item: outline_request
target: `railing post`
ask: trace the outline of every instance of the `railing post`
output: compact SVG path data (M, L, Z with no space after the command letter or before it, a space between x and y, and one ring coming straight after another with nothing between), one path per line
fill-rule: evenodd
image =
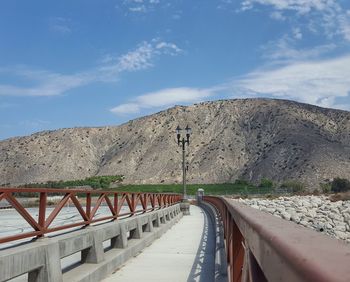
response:
M120 232L119 230L119 235L111 239L111 247L114 248L126 248L128 244L127 233L126 226L124 222L120 222L119 224Z
M86 198L86 212L87 216L89 219L90 222L91 220L91 193L87 193Z
M142 226L141 222L139 218L136 218L136 228L134 230L130 231L130 237L133 239L141 239L143 235Z
M47 199L47 193L43 192L41 192L40 195L39 204L39 208L38 223L41 228L42 228L42 234L41 234L37 237L41 237L44 236L45 228L46 213Z
M41 267L28 273L28 282L45 282L49 281L62 282L63 280L61 266L59 246L58 242L53 239L49 238L40 239L40 244L44 244L43 248L38 248L38 255L44 256L44 265Z
M90 233L92 241L92 246L89 248L82 251L82 254L81 259L82 263L92 263L96 264L102 262L104 259L104 255L103 242L101 236L97 231L91 230ZM91 227L87 227L87 229L92 229L93 227L89 226Z

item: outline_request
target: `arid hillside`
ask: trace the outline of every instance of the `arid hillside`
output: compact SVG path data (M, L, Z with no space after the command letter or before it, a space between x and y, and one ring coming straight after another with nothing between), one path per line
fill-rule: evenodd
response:
M257 183L263 176L278 181L296 179L317 187L320 182L336 177L350 178L350 112L323 108L284 100L254 99L239 99L208 102L187 106L179 106L114 127L86 128L75 128L41 132L30 136L8 139L0 142L0 184L14 185L55 180L79 179L95 175L125 175L125 183L172 183L181 181L181 149L177 145L174 130L178 124L183 127L188 124L193 130L187 158L189 165L188 180L192 183L221 183L234 181L240 176Z

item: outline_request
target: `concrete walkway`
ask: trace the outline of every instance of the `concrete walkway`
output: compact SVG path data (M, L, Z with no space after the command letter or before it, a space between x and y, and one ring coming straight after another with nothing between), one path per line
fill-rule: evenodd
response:
M211 220L203 210L196 206L191 206L191 216L185 216L165 234L140 254L127 262L126 265L121 268L104 280L104 282L120 281L124 282L145 281L160 282L171 281L176 282L195 281L208 282L214 281L214 265L215 241L214 232Z

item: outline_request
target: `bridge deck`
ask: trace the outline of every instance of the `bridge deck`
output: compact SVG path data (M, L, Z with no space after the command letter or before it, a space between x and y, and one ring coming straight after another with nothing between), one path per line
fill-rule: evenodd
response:
M214 264L215 240L213 226L210 219L204 211L196 206L191 206L191 216L185 216L165 234L136 257L130 260L127 264L104 280L104 282L121 281L160 281L158 282L171 281L177 282L186 281L199 281L203 282L210 281L214 281Z

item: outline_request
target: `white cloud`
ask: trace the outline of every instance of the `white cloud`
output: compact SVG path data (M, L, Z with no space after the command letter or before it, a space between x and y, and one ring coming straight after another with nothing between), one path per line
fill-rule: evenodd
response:
M156 107L160 107L172 105L178 103L186 103L199 101L212 95L212 90L208 89L187 88L183 87L181 88L169 88L139 96L135 100L140 106L147 108Z
M350 16L348 12L341 7L341 2L334 0L245 0L241 2L241 7L240 11L245 11L250 10L257 6L266 6L271 8L270 17L276 20L284 21L288 19L291 23L295 24L296 21L302 17L306 24L307 30L316 33L321 33L331 39L335 36L340 36L350 42ZM302 31L300 30L296 35L301 38Z
M86 73L82 73L71 75L66 75L44 71L32 70L28 69L24 72L18 71L16 68L8 71L9 73L11 72L19 77L26 78L24 77L30 78L30 82L35 83L35 86L20 86L8 85L4 84L0 85L0 96L52 96L61 94L71 89L88 84L96 79L93 74ZM41 74L40 76L37 74Z
M332 6L336 4L336 0L244 0L242 3L242 10L248 10L253 8L255 4L266 5L271 6L277 10L290 10L298 12L300 14L306 14L313 10L323 11Z
M350 41L350 14L348 10L347 13L344 15L338 16L338 18L340 26L340 32L344 37L347 41Z
M117 66L120 71L136 71L148 68L153 66L152 59L157 55L177 55L183 52L176 44L168 42L161 41L158 39L154 39L150 42L144 42L138 46L135 50L131 51L124 55L118 58L118 62Z
M172 19L176 20L180 20L182 17L182 11L179 11L177 12L172 15Z
M131 7L128 9L132 12L141 12L145 13L147 10L145 6L144 5L140 5L135 7Z
M171 55L173 56L181 54L184 51L175 44L170 42L161 41L161 40L157 38L147 42L141 42L136 49L132 50L121 56L115 56L109 55L105 56L103 60L105 63L98 69L104 73L104 79L108 79L110 77L113 79L119 73L125 71L136 71L143 70L149 68L153 66L154 60L157 56L166 55Z
M336 103L336 97L348 97L350 89L350 56L346 56L328 60L310 61L292 63L285 66L273 69L265 69L254 71L241 78L235 80L233 84L233 89L240 93L245 93L250 96L255 95L276 97L296 100L316 105L328 107L340 107Z
M138 48L118 58L118 62L117 65L116 65L119 71L136 71L148 68L152 66L152 64L151 60L154 55L154 48L151 43L145 42L143 42Z
M155 109L162 108L172 106L179 103L192 103L202 101L208 98L213 95L217 90L216 88L204 89L182 87L180 88L173 88L163 89L158 91L145 94L137 97L129 103L122 104L111 109L110 111L116 114L122 115L127 114L133 114L141 112L142 109Z
M296 40L295 35L292 39L289 35L284 35L283 37L275 41L270 41L265 45L261 47L263 53L263 57L267 59L274 64L279 63L284 63L292 61L299 61L319 58L321 56L337 48L337 46L333 43L321 45L310 48L299 49L295 47L297 39Z
M293 35L294 39L300 40L300 38L301 40L303 36L300 28L298 27L294 28L293 29Z
M183 50L178 47L178 46L173 43L165 42L158 42L155 47L157 50L161 50L161 52L167 54L171 55L175 55L179 54L183 52Z
M120 74L124 72L137 71L143 70L152 67L156 58L163 55L175 55L179 54L183 51L173 43L161 41L158 39L154 39L149 42L143 42L135 49L119 56L106 55L101 61L101 65L88 71L79 72L74 74L62 74L20 66L8 68L0 67L0 73L6 73L25 80L28 84L34 86L24 86L4 84L0 84L0 96L50 96L59 95L72 89L96 82L113 82L117 81Z
M72 32L72 28L71 27L72 23L70 19L65 18L61 17L55 17L50 19L50 29L55 32L63 34L63 35L68 34Z
M43 120L37 119L33 119L35 120L26 120L19 122L19 125L24 127L36 129L41 128L44 126L45 127L51 123L51 122Z
M121 7L126 8L129 12L134 13L144 13L152 11L162 2L159 0L124 0L121 5Z
M270 17L275 20L284 21L286 20L286 17L279 11L275 11L271 13L270 12Z
M210 99L219 92L226 96L230 93L231 97L237 98L260 97L269 97L274 98L289 99L325 107L330 107L349 110L349 103L345 104L339 103L338 98L344 98L348 99L350 91L350 55L324 60L316 59L310 60L310 57L316 56L326 50L332 48L332 46L319 46L319 48L301 51L294 50L289 60L284 61L277 64L272 63L260 69L251 72L243 76L235 78L231 83L227 83L204 89L183 87L181 88L171 88L149 93L139 96L132 100L111 109L111 112L120 115L135 114L140 113L146 109L160 109L179 104L185 104L198 102ZM300 58L292 59L300 54Z
M140 111L140 106L136 103L125 103L127 104L122 104L111 109L110 111L116 114L121 115L125 115L139 113Z

